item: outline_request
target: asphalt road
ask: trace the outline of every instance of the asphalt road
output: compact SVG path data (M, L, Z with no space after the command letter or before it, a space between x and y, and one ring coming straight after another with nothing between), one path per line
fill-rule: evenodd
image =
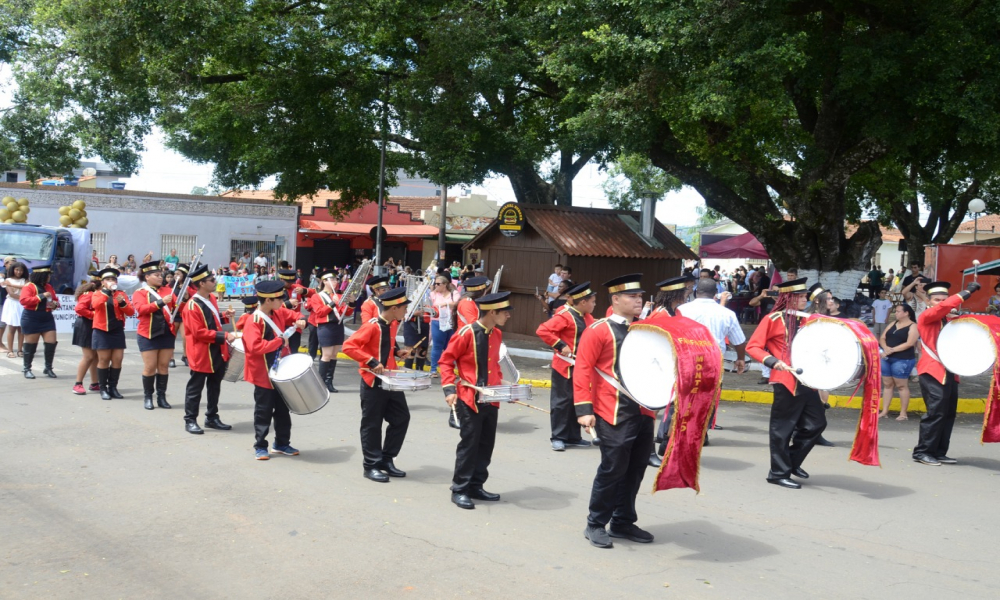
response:
M827 436L838 448L817 448L803 466L813 474L801 491L766 485L768 406L724 403L717 431L703 454L700 495L684 489L650 495L653 473L649 470L638 501L639 524L657 536L650 546L617 541L613 550L593 549L582 536L598 449L551 452L546 414L519 407L502 406L497 446L487 489L502 494L502 501L464 512L448 502L457 432L446 427L447 410L438 388L408 395L413 421L398 464L409 476L380 485L361 478L358 374L341 361L336 377L341 392L318 414L293 418L292 442L303 454L260 462L252 460L252 389L247 383L224 383L221 415L234 431L189 435L183 430L182 394L187 372L173 369L169 394L174 410L143 411L137 353L131 344L120 387L127 399L103 402L97 394L71 395L75 349L63 342L56 362L60 379L23 380L14 361L0 360L0 434L5 450L0 461L0 598L512 598L622 597L703 598L984 598L996 596L995 523L1000 447L978 444L981 415L960 415L950 455L960 460L959 466L925 467L909 460L919 422L882 421L882 469L846 462L857 412L831 409ZM547 405L547 390L536 390L535 403Z

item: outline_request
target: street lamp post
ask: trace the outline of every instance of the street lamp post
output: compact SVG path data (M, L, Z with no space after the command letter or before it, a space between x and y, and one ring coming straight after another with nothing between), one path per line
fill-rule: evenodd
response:
M986 206L983 200L977 198L970 201L968 207L970 211L974 213L974 244L977 244L978 240L978 218L981 213L985 211Z

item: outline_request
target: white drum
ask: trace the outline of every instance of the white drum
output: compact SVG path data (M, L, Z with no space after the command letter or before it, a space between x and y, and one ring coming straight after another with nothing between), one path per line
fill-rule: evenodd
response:
M992 368L997 359L996 348L990 331L986 326L974 319L958 317L947 324L940 333L937 344L937 355L948 371L963 377L972 377L980 375Z
M426 372L407 369L399 369L397 370L385 370L382 375L376 375L382 382L382 389L389 391L414 391L427 389L431 387L432 383L432 376L430 372Z
M325 385L312 367L313 363L311 357L306 354L293 354L281 358L273 369L269 373L272 385L280 394L284 400L290 412L299 415L310 414L319 410L328 403L330 394Z
M646 408L655 411L665 408L673 400L675 384L677 379L675 354L669 338L664 334L646 329L634 329L629 331L622 344L619 362L622 382L636 402Z
M807 386L819 390L831 390L858 380L864 375L865 367L861 343L856 336L847 326L835 319L816 319L800 327L791 344L791 363L794 368L803 370L798 379Z
M235 382L243 380L245 361L245 353L242 339L236 339L230 346L230 358L224 376L224 381Z
M533 398L532 386L527 384L514 384L509 385L485 386L483 389L490 391L492 395L482 393L478 394L477 402L481 403L527 401Z
M520 379L520 374L513 362L504 343L501 343L499 351L499 360L501 372L501 379L503 383L512 385L518 383Z

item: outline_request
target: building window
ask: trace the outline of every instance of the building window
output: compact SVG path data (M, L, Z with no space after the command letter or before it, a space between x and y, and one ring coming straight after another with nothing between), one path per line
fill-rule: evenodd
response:
M106 249L107 233L91 232L90 236L91 238L91 245L93 250L96 254L102 266L106 260Z
M249 253L251 270L254 267L253 259L263 253L268 262L267 263L269 268L276 265L278 261L286 260L286 251L285 242L283 237L278 236L278 240L272 241L237 239L231 239L231 251L230 255L238 262L244 253Z
M192 259L197 253L197 236L166 234L161 234L161 250L160 257L165 257L170 256L172 251L176 249L177 255L182 263L190 263Z
M18 181L18 173L14 172L7 172L6 175L6 183L17 183Z

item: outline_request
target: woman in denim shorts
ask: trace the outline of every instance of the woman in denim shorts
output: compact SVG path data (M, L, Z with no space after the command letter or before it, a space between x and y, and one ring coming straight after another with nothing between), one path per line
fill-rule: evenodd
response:
M903 302L894 308L895 323L883 331L880 342L883 352L881 367L883 379L883 388L881 417L887 416L894 389L898 390L901 404L901 409L897 421L907 420L907 410L910 397L908 382L910 374L916 362L915 349L918 339L916 320L913 308Z

